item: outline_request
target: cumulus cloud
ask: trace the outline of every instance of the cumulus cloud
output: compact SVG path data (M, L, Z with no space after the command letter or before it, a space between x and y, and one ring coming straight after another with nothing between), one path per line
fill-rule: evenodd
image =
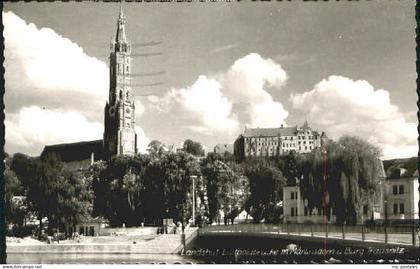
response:
M190 126L190 128L199 131L228 131L236 130L238 124L235 117L231 114L232 104L221 92L221 86L219 82L213 79L210 79L205 76L200 76L192 86L180 89L173 89L166 94L162 99L150 99L152 102L157 100L157 108L162 112L171 112L175 109L180 109L187 112L198 119L200 124Z
M103 125L98 122L90 122L80 113L76 111L45 110L36 106L30 106L24 107L17 113L11 114L7 114L5 122L6 130L6 147L11 147L25 149L27 150L23 151L32 154L39 154L45 144L51 144L93 140L102 138L103 130Z
M279 64L270 59L265 59L258 54L252 53L239 59L225 72L212 76L199 76L195 83L189 87L178 89L172 89L160 98L155 97L147 99L158 112L185 117L189 123L188 128L198 132L222 132L230 134L238 134L240 123L263 127L270 127L282 124L289 114L278 101L274 101L268 89L278 89L284 85L287 79L286 73ZM247 118L241 118L232 110L233 104L243 104Z
M21 108L18 113L7 114L5 122L6 130L6 151L10 148L14 148L29 154L38 155L42 150L44 145L94 140L101 139L103 135L104 127L101 122L92 122L86 119L80 112L76 111L48 110L35 106L30 106ZM145 135L142 129L136 125L136 131L138 138L138 150L143 153L150 141Z
M92 111L102 109L108 94L108 68L106 64L98 59L87 55L79 45L66 38L61 36L51 29L47 28L39 28L31 23L27 23L10 11L3 14L5 45L5 62L6 70L5 74L6 88L6 93L5 97L8 111L15 112L28 103L55 109L59 108L76 109L89 117L98 119L98 115L93 115Z
M249 124L253 126L266 127L278 126L285 123L288 113L283 107L281 103L274 101L272 97L266 89L273 88L279 89L285 85L287 79L287 75L284 69L277 63L270 59L265 59L256 53L252 53L237 60L227 72L227 73L220 76L226 95L232 102L248 104L248 114L250 118Z
M416 123L406 121L399 108L391 103L389 92L382 89L375 89L369 82L361 80L356 81L342 76L332 76L323 80L314 86L313 90L300 94L292 95L290 99L294 107L307 113L308 120L319 126L332 138L337 138L342 135L355 135L366 139L380 146L383 150L384 158L403 157L413 156L417 154L417 127Z

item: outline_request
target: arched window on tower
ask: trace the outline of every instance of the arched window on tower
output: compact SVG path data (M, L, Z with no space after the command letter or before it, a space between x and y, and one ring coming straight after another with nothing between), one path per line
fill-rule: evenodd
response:
M119 98L122 99L123 94L121 89L119 93Z
M126 94L126 98L129 99L129 92L127 90Z

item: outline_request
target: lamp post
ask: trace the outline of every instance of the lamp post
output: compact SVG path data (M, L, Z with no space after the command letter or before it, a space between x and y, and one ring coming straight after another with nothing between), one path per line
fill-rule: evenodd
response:
M387 230L388 220L388 194L389 188L388 183L385 179L383 187L384 186L383 190L384 194L384 219L385 217L384 225L385 243L389 242L388 241L388 234Z
M323 211L325 227L325 238L327 238L328 238L328 220L327 209L327 205L329 202L329 195L328 195L326 183L327 179L327 150L325 146L322 149L322 153L324 158L323 173ZM324 246L326 249L326 239L325 239Z
M194 175L190 177L192 178L192 225L195 226L195 179L198 177Z

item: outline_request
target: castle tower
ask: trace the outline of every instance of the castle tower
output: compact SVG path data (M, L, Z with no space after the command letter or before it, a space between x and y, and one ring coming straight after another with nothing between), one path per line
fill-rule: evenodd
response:
M132 93L130 71L131 73L131 45L127 39L125 31L126 21L121 6L119 16L117 23L117 30L115 40L111 42L110 64L109 71L110 78L109 99L105 105L104 126L105 124L104 139L104 148L109 157L113 155L133 155L137 153L137 136L135 132L135 106Z

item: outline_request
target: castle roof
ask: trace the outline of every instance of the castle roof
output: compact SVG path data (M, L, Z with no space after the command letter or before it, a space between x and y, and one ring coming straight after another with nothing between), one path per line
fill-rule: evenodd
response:
M294 127L289 127L269 128L247 128L244 133L244 137L267 137L288 136L292 136L296 135L297 131L297 126L292 126Z
M87 141L72 143L61 144L49 145L45 146L41 154L41 157L45 156L49 154L55 154L60 157L61 161L65 162L69 162L86 160L91 158L91 154L94 153L95 159L103 159L105 155L103 145L103 140L96 140L92 141Z

